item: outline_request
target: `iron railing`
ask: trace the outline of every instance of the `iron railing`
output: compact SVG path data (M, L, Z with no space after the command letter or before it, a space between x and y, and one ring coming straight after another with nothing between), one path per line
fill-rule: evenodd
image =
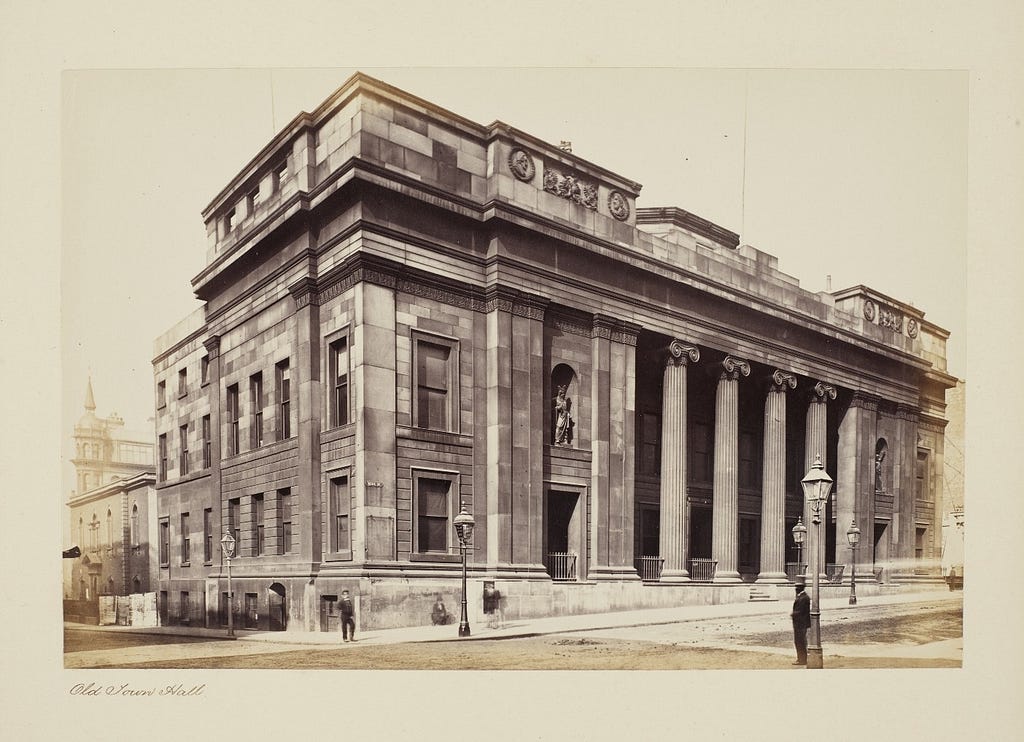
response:
M635 567L642 581L647 582L656 582L660 580L664 559L657 556L640 556L635 561Z
M786 564L786 575L791 582L795 582L797 576L806 575L807 564L802 562L792 562Z
M545 565L552 580L557 581L571 581L576 580L576 567L577 555L573 553L561 552L549 552L547 555Z
M845 564L826 564L825 575L828 582L834 584L841 584L845 568Z
M697 582L709 582L713 581L717 564L717 560L704 558L692 558L690 561L690 576L692 581Z

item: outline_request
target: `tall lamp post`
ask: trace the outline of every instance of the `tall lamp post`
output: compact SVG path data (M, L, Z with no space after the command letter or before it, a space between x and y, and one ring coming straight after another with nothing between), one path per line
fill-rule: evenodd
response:
M470 630L467 607L467 549L475 524L473 517L468 513L464 501L459 514L454 518L454 527L460 542L462 561L462 586L461 617L458 634L459 638L470 636Z
M807 669L823 669L823 661L820 632L819 572L821 567L818 563L818 547L821 535L821 515L829 496L834 481L825 471L819 454L812 467L801 481L805 497L812 510L815 537L815 541L811 546L811 554L813 581L810 616L811 620L811 635L807 650Z
M220 541L222 549L227 561L228 581L227 615L228 621L228 636L234 638L232 601L233 597L231 581L231 564L234 554L236 542L230 533L226 532Z
M850 528L848 529L847 534L848 542L852 550L851 569L850 582L851 580L851 591L849 601L849 605L856 605L857 603L855 584L855 574L857 550L860 538L861 532L857 526L855 518L854 518Z
M798 523L793 527L792 531L793 540L797 547L797 566L799 575L805 574L805 566L802 560L803 556L803 544L805 540L807 529L802 522L802 517L798 517Z

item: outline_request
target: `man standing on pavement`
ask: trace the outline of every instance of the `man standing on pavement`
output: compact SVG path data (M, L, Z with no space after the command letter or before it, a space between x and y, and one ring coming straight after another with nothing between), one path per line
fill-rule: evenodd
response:
M355 641L354 632L355 632L354 609L353 601L349 594L349 590L343 590L339 604L341 619L343 638L344 642Z
M807 634L810 624L810 600L805 591L805 580L804 576L797 576L795 588L796 594L791 614L797 658L793 665L807 665Z

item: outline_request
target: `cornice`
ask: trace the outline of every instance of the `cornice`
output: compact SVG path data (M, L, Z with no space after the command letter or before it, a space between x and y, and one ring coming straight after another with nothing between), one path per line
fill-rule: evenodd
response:
M947 420L922 413L918 416L917 423L919 429L938 434L942 434L948 424Z
M653 208L637 208L636 213L636 222L638 226L644 224L671 224L696 233L718 243L735 250L739 245L739 235L703 218L677 207L655 207Z

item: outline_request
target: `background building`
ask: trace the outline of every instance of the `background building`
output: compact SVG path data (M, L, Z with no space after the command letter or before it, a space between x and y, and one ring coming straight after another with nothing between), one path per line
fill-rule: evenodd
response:
M153 548L151 518L155 512L156 493L154 485L152 433L126 431L124 420L115 413L105 418L97 417L91 379L87 383L83 413L74 428L74 464L78 488L69 496L70 542L65 548L77 546L82 554L78 558L65 560L64 598L94 601L100 595L124 595L152 590L156 584L157 572L150 552Z
M845 531L856 521L863 535L855 570L883 590L907 580L938 577L942 518L945 390L956 383L945 368L946 331L925 320L923 311L864 286L814 295L777 269L776 258L741 243L738 235L678 208L638 208L639 184L499 122L484 127L371 78L356 74L312 114L301 113L257 154L203 212L209 239L207 265L192 284L204 307L157 340L154 359L157 450L159 605L165 620L213 623L226 620L227 588L218 541L225 530L237 540L232 609L241 628L331 630L341 589L357 594L363 627L427 623L436 593L458 600L459 557L452 522L463 503L477 522L470 558L472 611L483 611L483 586L494 587L506 617L746 599L784 586L800 559L790 531L799 518L810 526L798 482L818 456L836 483L816 550L827 577L839 589L853 568Z

